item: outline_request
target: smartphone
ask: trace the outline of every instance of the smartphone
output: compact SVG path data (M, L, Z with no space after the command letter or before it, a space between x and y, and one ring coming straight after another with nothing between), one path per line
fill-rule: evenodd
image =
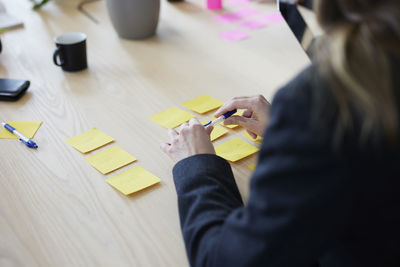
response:
M8 79L0 79L0 101L16 101L21 98L24 93L26 92L30 85L30 81L26 80Z

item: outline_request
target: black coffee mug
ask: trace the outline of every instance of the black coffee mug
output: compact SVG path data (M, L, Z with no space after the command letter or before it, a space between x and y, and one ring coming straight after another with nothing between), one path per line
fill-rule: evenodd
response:
M57 47L53 54L53 58L54 64L61 67L65 71L79 71L87 68L86 40L86 36L84 33L74 32L72 33L66 33L55 38L55 42Z

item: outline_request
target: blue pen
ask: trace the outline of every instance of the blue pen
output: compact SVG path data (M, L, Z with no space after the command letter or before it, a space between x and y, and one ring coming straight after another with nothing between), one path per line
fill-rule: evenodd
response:
M23 135L14 128L8 124L6 123L2 123L3 126L10 132L15 135L19 137L19 140L23 142L24 144L30 148L34 148L34 149L38 148L37 144L28 138Z
M212 126L221 122L228 118L237 112L237 109L234 109L234 110L227 112L222 115L213 121L209 121L207 124L203 125L205 127L210 125Z

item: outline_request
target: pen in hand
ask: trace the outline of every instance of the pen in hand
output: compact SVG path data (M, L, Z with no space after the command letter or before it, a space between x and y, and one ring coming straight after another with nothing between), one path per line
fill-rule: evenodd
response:
M237 109L234 109L234 110L227 112L223 114L216 119L212 121L210 121L204 125L203 125L204 127L212 125L210 126L212 126L221 122L228 118L237 112Z
M36 149L37 148L38 148L37 144L33 141L23 135L19 132L13 127L10 125L6 123L2 123L2 126L8 130L8 131L17 136L18 136L20 141L24 143L27 147Z

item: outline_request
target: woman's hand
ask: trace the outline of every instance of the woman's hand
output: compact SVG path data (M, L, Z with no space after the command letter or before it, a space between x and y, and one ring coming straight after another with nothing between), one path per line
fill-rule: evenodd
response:
M170 139L169 143L163 143L160 145L162 150L172 158L176 162L188 157L199 154L215 154L214 148L210 140L210 134L214 127L210 126L205 128L197 119L191 119L189 123L185 123L180 126L178 130L170 129L168 133Z
M218 117L227 112L236 109L245 109L245 110L242 116L232 116L225 120L224 123L226 125L236 124L241 126L245 128L250 135L254 138L258 136L263 136L263 133L267 125L269 119L269 115L270 103L261 94L256 96L244 97L236 97L229 101L216 111L217 112L213 116Z

